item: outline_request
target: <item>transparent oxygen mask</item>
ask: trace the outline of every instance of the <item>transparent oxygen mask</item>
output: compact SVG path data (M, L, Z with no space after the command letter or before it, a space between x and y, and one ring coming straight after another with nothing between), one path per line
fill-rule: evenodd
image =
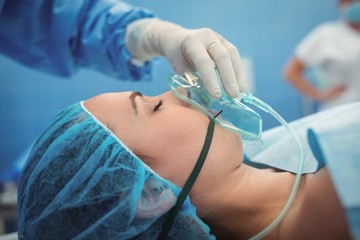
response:
M195 107L201 111L209 117L213 118L217 114L220 112L222 113L214 119L217 124L223 127L236 132L240 134L243 140L244 140L248 143L261 143L262 135L262 120L259 114L244 104L242 98L236 99L229 96L221 84L221 96L218 100L209 95L199 76L198 72L171 75L169 81L169 86L175 96Z

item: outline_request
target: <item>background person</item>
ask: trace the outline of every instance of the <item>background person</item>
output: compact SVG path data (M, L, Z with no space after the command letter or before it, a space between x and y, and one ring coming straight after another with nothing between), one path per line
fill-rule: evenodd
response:
M360 0L339 0L339 10L341 18L337 21L333 22L323 23L316 28L300 42L296 49L294 57L290 60L285 68L284 73L285 78L302 94L312 99L320 102L320 110L332 107L337 105L354 101L360 100ZM311 83L305 74L305 70L309 68L314 68L319 78L317 84Z

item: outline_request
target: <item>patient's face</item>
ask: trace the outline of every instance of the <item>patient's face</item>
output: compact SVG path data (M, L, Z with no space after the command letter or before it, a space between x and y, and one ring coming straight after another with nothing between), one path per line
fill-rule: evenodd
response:
M106 125L138 156L156 172L161 176L171 181L180 187L184 185L196 162L203 146L209 122L209 118L193 107L178 99L169 92L153 97L142 96L133 92L122 92L120 93L110 93L97 96L88 100L84 104L87 109ZM192 191L197 188L201 191L205 191L204 186L213 187L227 175L241 164L243 155L241 139L237 134L216 125L210 150L203 167ZM158 103L162 100L162 105Z

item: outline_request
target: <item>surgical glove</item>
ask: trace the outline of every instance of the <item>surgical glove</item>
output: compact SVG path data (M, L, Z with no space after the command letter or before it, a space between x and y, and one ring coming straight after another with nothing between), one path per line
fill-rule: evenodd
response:
M152 18L138 20L132 23L127 27L126 34L126 44L129 50L135 59L145 62L157 56L164 56L170 61L174 69L178 73L182 73L191 71L195 69L199 72L208 92L215 98L219 98L221 94L219 83L214 67L216 66L219 72L224 88L231 97L238 97L240 93L245 90L245 77L242 69L240 57L237 48L217 33L209 29L205 28L192 30L184 28L175 24L157 19Z

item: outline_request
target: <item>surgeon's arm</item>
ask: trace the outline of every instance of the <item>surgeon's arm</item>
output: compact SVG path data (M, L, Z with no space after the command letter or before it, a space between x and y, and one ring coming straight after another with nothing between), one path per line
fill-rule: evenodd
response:
M316 100L320 100L319 97L319 92L315 87L311 85L309 80L304 76L304 72L306 68L306 67L302 61L295 57L290 60L285 69L284 72L285 79L289 81L289 83L293 85L296 89L306 96Z
M300 92L306 96L312 99L319 101L324 101L332 99L336 97L344 91L345 89L344 85L335 86L328 89L322 90L318 89L311 84L309 80L305 77L304 73L306 66L299 58L293 57L288 63L284 71L284 76L287 81L291 84Z
M133 7L123 2L115 0L90 0L86 1L80 0L21 0L15 1L9 0L4 2L0 11L0 52L5 55L25 65L62 76L71 76L79 66L96 69L114 77L123 78L129 78L137 80L146 77L149 69L148 63L141 68L130 63L132 57L125 44L125 36L127 25L136 20L154 16L150 11Z

